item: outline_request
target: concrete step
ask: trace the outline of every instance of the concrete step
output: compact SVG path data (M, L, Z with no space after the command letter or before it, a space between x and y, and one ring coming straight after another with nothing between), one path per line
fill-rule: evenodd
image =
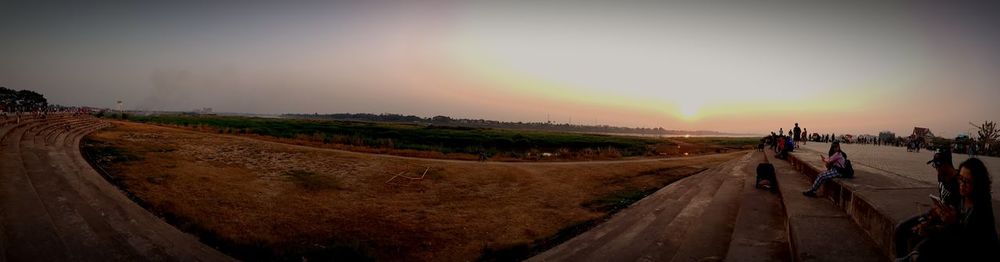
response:
M2 152L0 171L0 261L98 261L214 261L231 260L218 252L200 243L195 237L179 231L132 202L91 168L82 157L77 147L50 147L38 138L44 135L43 123L37 122L15 128ZM95 119L73 130L73 143L78 143L81 136L104 125Z
M713 168L704 172L702 180L695 186L698 188L697 193L693 195L691 200L684 204L676 213L651 223L653 234L647 235L643 242L638 242L639 251L633 254L637 261L666 261L673 257L682 244L686 241L688 231L697 223L707 206L711 204L713 198L724 182L723 177L719 175L725 165L719 167Z
M72 181L78 194L87 199L93 208L100 211L112 228L127 238L129 245L143 256L144 260L165 261L173 260L186 261L229 261L230 259L215 249L201 243L196 236L187 234L178 230L158 217L144 209L127 197L125 193L110 183L87 162L78 148L80 138L88 133L110 125L110 123L96 120L88 126L74 131L74 135L66 141L72 146L62 150L60 154L49 154L50 160L63 170L68 170L63 175L68 181Z
M832 203L822 198L807 197L801 194L811 185L812 181L797 171L788 163L784 161L772 161L776 168L778 180L786 215L791 252L794 260L799 261L887 261L888 257L883 254L876 244L848 215Z
M756 188L755 179L749 176L756 176L756 164L766 162L765 153L758 152L754 154L749 165L745 166L745 171L749 175L745 180L743 193L740 199L739 212L736 218L729 248L725 257L725 261L743 261L747 262L770 261L791 261L792 259L789 249L788 233L786 227L786 216L783 206L780 193Z
M678 181L635 203L627 209L616 214L607 221L590 230L531 259L537 261L595 260L592 254L605 247L609 242L613 242L625 235L631 235L632 245L623 248L642 249L648 243L655 243L661 237L658 235L644 234L635 235L634 231L644 229L651 224L666 224L675 218L691 201L698 194L706 188L703 182L707 176L700 173ZM657 206L651 210L647 209L640 210L633 208L638 206ZM618 241L627 245L629 241ZM634 230L631 234L627 233L628 230ZM641 251L633 251L634 254ZM637 229L636 225L641 225ZM605 248L605 252L609 249Z
M18 127L5 135L9 138L0 154L4 161L0 161L0 206L4 207L0 212L0 228L3 228L4 248L4 257L13 261L66 261L70 259L66 247L52 223L53 219L46 210L33 185L27 174L19 149L21 138L26 130Z
M67 136L64 140L61 146L71 148L78 148L81 139L89 133L101 129L107 127L107 124L103 123L96 124L96 123L91 126L84 129L67 134Z
M688 233L686 239L674 255L671 261L693 261L720 260L724 258L730 245L737 213L740 209L740 199L748 174L746 170L750 163L752 155L748 154L735 165L728 169L722 170L719 174L724 180L713 197L711 203L700 216L699 222Z
M130 201L126 198L116 189L106 186L107 182L87 166L80 166L71 155L62 151L40 155L42 160L52 164L54 172L53 176L67 184L64 190L77 196L80 200L73 202L78 213L86 219L87 227L92 229L99 236L94 242L102 242L113 247L108 249L117 249L117 254L122 257L140 257L144 260L169 260L170 256L167 251L155 247L161 243L171 243L166 236L170 236L172 228L136 223L144 218L152 217L150 213L139 213L114 203L119 203L131 205ZM144 232L144 234L135 234L130 232ZM191 252L192 256L197 253Z
M50 142L54 146L65 146L65 138L70 136L82 129L85 129L97 123L100 123L99 120L92 118L88 118L86 119L82 119L66 124L70 124L70 129L68 130L57 128L56 127L57 131L53 132L50 139L47 135L46 142Z
M734 167L744 164L746 158L737 158L672 184L641 200L597 227L574 238L529 260L534 261L661 261L670 260L692 236L688 232L700 225L707 210L722 210L726 201L714 201L715 197L730 198L734 188L741 189L743 181L729 182ZM695 254L696 249L690 247L687 252ZM723 250L729 245L727 240ZM709 211L714 214L718 211Z
M930 209L931 201L927 195L937 195L937 189L935 185L860 165L854 165L856 172L855 178L845 179L835 179L823 186L820 196L831 201L850 217L852 221L863 229L868 236L874 240L883 254L887 257L893 258L895 254L894 233L897 226L902 222L918 214L925 212ZM792 154L789 160L795 167L803 173L812 176L824 169L819 159L818 152L803 150ZM993 200L994 211L1000 209L1000 201ZM1000 228L1000 216L995 216L995 222Z
M66 121L74 118L66 117L52 117L47 119L34 118L28 119L22 119L21 124L15 124L5 125L2 127L0 127L0 142L4 141L7 134L11 131L18 128L27 128L28 133L33 133L48 129L44 128L50 125L58 124L59 122Z
M93 119L83 118L74 118L69 120L63 121L59 124L49 129L47 132L43 133L43 139L46 145L55 145L60 144L55 141L60 137L64 135L70 131L63 128L68 124L71 128L76 126L90 123L94 121Z
M0 135L0 146L5 146L7 141L10 136L14 134L14 131L20 129L34 126L35 125L40 124L40 121L32 119L33 120L22 120L21 124L16 124L11 126L5 127L7 131L1 134Z
M72 186L57 173L58 169L52 167L50 163L43 161L39 154L48 154L43 150L37 150L29 146L21 149L22 158L26 171L27 176L44 208L52 219L51 226L58 232L63 232L58 235L63 243L71 260L80 260L86 258L104 258L118 261L138 259L142 257L129 249L124 239L118 236L104 221L101 213L94 210L87 206L82 197L71 190ZM31 141L31 138L23 137L22 142Z

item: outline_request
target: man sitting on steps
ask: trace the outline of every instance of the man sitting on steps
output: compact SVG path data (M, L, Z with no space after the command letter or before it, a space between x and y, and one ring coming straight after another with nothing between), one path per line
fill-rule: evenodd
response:
M953 167L951 152L947 150L938 149L932 160L927 162L937 171L939 197L944 205L935 204L929 212L918 215L902 222L895 230L895 247L896 257L905 257L918 243L932 235L944 232L949 225L945 222L956 216L957 210L961 210L961 199L958 193L959 188L957 170Z

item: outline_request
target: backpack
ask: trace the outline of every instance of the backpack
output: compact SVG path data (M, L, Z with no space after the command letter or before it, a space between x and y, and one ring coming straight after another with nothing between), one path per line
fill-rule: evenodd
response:
M767 189L769 189L773 191L777 189L777 182L776 177L775 170L773 165L769 163L760 163L756 169L756 179L755 188L761 188L761 181L768 181Z
M855 173L853 167L853 166L850 160L845 158L844 167L842 168L834 167L836 168L838 173L844 178L853 178Z

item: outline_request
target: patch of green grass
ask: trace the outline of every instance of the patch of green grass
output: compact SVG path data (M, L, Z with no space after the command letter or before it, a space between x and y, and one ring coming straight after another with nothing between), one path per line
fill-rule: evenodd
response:
M320 143L395 149L440 152L446 154L455 153L477 155L484 151L488 156L502 155L521 158L545 152L556 154L563 158L588 157L600 157L607 158L660 155L655 148L665 145L674 145L669 139L544 131L518 130L395 123L382 123L324 120L220 116L157 115L150 116L129 116L129 121L189 127L227 134L253 134L278 138L306 139ZM688 143L709 145L728 148L748 149L759 143L758 138L720 137L678 138Z
M652 186L652 188L631 188L614 192L583 204L584 207L596 211L614 213L625 208L660 189Z
M104 167L106 167L112 164L143 160L142 157L134 153L121 148L116 147L108 143L84 138L81 147L84 153L91 157L96 163Z
M709 144L723 146L727 147L742 148L747 148L755 146L760 142L760 138L756 137L693 137L689 138L678 138L679 140L691 143L700 144Z
M606 183L609 185L627 183L626 180L641 176L670 176L672 177L658 179L657 183L653 186L640 188L630 187L620 190L612 192L611 193L589 201L583 204L584 207L596 211L614 213L623 209L664 187L678 180L704 171L706 168L687 166L682 166L678 167L669 167L653 169L640 172L634 176L619 180L612 180L612 183Z
M157 116L131 116L130 120L135 122L163 124L190 127L205 127L225 133L247 133L282 138L310 137L325 143L334 143L350 145L458 153L476 154L486 151L490 156L502 153L514 153L521 154L533 150L547 152L557 152L561 150L572 152L596 151L602 148L612 148L620 152L622 156L640 156L652 154L653 145L670 142L650 138L571 133L439 126L431 126L408 124L313 120L242 117L161 115Z

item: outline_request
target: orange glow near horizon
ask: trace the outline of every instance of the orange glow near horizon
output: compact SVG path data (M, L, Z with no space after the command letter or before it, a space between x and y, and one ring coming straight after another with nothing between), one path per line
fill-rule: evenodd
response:
M0 27L10 38L0 49L0 85L40 91L56 104L112 107L115 100L125 100L133 109L178 111L209 107L221 112L277 114L362 112L539 122L551 119L558 123L717 131L761 134L800 123L814 132L876 133L883 130L905 133L920 125L945 136L968 131L968 122L994 121L1000 109L1000 82L995 69L1000 68L996 16L967 16L935 9L914 10L912 5L778 4L768 7L710 3L545 1L537 4L505 1L357 2L325 1L299 5L265 2L254 5L164 3L153 5L94 4L87 10L54 4L0 9L8 27ZM65 20L64 13L81 14Z
M650 123L642 126L653 127L659 126L684 129L720 130L738 132L755 132L749 129L741 129L735 124L719 123L721 119L730 119L730 123L740 123L736 119L759 119L754 122L781 127L792 121L807 122L807 119L794 120L792 115L801 114L826 115L821 119L844 118L848 115L877 109L874 98L890 95L887 90L897 90L890 88L874 89L868 93L852 92L866 88L846 89L842 92L810 96L803 96L785 100L780 94L770 99L765 96L749 97L744 100L732 100L723 95L714 102L711 94L702 94L694 88L681 88L669 92L677 98L641 97L624 96L613 91L604 92L562 84L503 66L505 64L488 58L487 54L466 51L456 56L453 74L464 75L481 87L480 92L499 93L489 103L504 103L503 99L519 99L518 104L534 108L553 108L552 104L559 104L559 108L582 120L586 120L588 115L600 111L633 113L616 116L617 125L629 125L633 123ZM812 125L826 129L836 123L828 122ZM773 116L771 121L767 116Z

